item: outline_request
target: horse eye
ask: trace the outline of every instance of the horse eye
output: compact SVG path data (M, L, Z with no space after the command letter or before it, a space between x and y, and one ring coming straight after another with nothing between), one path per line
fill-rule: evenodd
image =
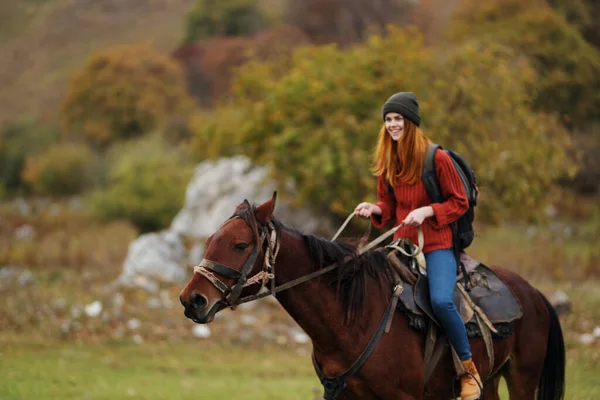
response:
M250 246L246 243L239 243L234 246L235 250L242 251L243 251L249 247Z

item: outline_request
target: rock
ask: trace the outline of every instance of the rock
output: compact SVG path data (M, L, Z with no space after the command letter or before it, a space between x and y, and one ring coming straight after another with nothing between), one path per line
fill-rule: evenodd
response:
M600 338L600 326L596 327L595 327L592 334L595 338Z
M15 237L20 240L27 240L33 238L35 233L33 228L29 225L25 224L26 225L22 225L16 229L15 228L14 235Z
M14 278L17 274L17 269L14 267L10 265L3 266L5 267L0 268L0 280L9 279Z
M156 283L151 283L153 278L164 282L175 283L182 282L188 273L183 266L187 261L187 252L178 234L170 230L157 233L151 233L143 235L130 244L123 267L123 271L118 280L124 286L142 287L153 292L158 289Z
M97 317L101 314L102 310L103 307L101 302L99 301L95 301L85 306L84 310L85 310L86 315L93 318Z
M162 306L162 302L159 298L155 297L151 297L153 298L149 298L146 303L146 306L151 309L157 309L161 307Z
M301 331L297 329L291 329L289 333L292 340L296 342L296 343L303 344L308 343L309 339L308 335L302 331Z
M142 336L138 335L134 335L132 338L133 342L138 345L143 343L144 340L143 340Z
M211 332L209 327L205 325L195 325L192 329L192 333L195 337L200 338L208 338L211 336Z
M27 286L33 283L33 275L30 271L26 270L19 275L18 281L20 286L23 287Z
M172 308L174 305L174 301L173 301L169 292L165 290L161 290L159 294L162 305L166 308Z
M590 334L582 334L584 335L580 335L579 339L581 343L585 345L589 345L593 343L595 339L594 335Z
M257 320L257 318L256 317L252 315L247 314L241 316L240 321L243 325L250 326L255 324Z
M562 315L571 313L571 305L570 300L568 296L565 292L558 290L551 296L549 301L556 310L557 314Z
M113 295L112 302L113 307L117 308L121 308L124 305L125 299L122 293L116 293Z
M133 318L128 321L127 320L127 325L128 329L133 330L137 330L141 326L141 322L137 319L135 318Z

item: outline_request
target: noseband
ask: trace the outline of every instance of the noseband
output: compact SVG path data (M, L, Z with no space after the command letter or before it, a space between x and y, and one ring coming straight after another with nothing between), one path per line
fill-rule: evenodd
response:
M274 291L274 269L275 259L279 250L279 242L277 233L274 225L270 223L263 227L259 227L260 235L256 245L240 271L234 269L226 265L204 258L198 265L194 267L194 272L200 274L206 278L220 291L224 294L225 298L222 302L229 307L233 307L237 305L237 301L241 293L244 288L255 284L261 281L261 286L257 293L266 285L267 281L271 280L271 286ZM248 279L248 276L257 260L260 251L263 247L265 239L268 235L269 237L262 270ZM231 279L235 282L231 287L220 280L215 274L220 275ZM240 218L236 216L234 218Z

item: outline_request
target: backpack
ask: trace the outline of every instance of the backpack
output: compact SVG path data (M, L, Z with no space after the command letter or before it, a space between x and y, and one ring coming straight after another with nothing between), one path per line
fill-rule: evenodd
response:
M473 170L461 155L451 150L446 150L436 144L429 144L425 156L422 177L423 183L428 194L432 201L440 203L445 200L437 181L434 156L437 149L440 148L448 154L453 163L455 168L461 179L468 201L468 210L455 222L451 224L452 229L455 254L457 255L471 244L475 235L473 226L474 214L474 207L477 205L478 193L479 195L475 174Z

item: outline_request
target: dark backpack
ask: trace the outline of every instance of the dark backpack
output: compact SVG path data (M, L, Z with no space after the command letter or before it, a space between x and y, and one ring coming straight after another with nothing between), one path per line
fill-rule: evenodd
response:
M461 155L453 151L444 149L440 146L436 144L429 144L425 155L422 178L423 183L429 196L433 202L441 203L445 200L442 194L437 180L434 155L437 149L440 148L448 154L453 163L455 168L461 179L468 201L469 207L465 214L452 224L454 247L455 254L457 255L471 244L475 235L473 226L474 214L474 208L477 204L478 190L475 174L473 170Z

